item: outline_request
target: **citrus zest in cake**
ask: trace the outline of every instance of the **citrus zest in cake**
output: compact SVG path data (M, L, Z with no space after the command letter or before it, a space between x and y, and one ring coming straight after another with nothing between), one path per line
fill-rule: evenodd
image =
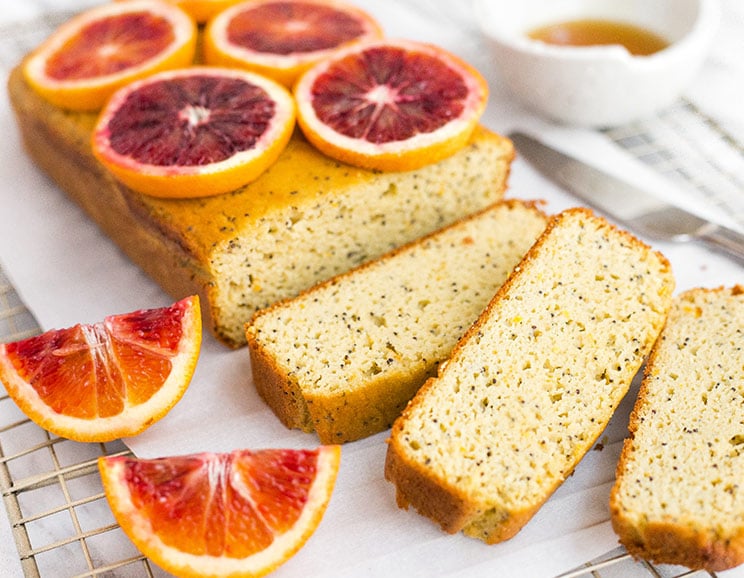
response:
M173 5L153 0L132 0L105 4L79 14L61 26L24 61L23 70L27 82L38 92L53 104L62 108L79 111L94 111L100 109L113 92L124 85L158 71L191 65L194 59L197 35L196 23L185 12Z
M254 180L276 161L291 137L295 122L295 108L291 94L281 85L265 77L248 71L195 66L183 69L163 72L131 84L116 92L102 111L92 135L92 152L116 178L135 191L159 197L200 197L230 192Z
M436 162L453 154L465 145L486 107L488 88L486 81L475 69L455 56L436 46L405 40L382 40L363 43L341 50L312 67L298 79L294 89L298 110L298 122L308 140L324 153L343 162L371 169L402 171L415 169Z
M340 463L340 446L332 445L309 450L295 449L236 450L230 453L206 453L150 459L121 456L103 456L98 461L105 493L112 511L121 527L142 553L168 572L183 577L254 577L266 575L285 562L303 546L320 524L332 494Z
M292 86L297 77L311 66L334 53L337 49L368 40L374 40L382 37L382 30L378 23L367 13L351 5L335 0L249 0L235 5L221 12L209 22L204 35L204 61L209 64L246 68L266 75L288 86Z
M109 316L96 324L79 324L69 328L52 330L17 342L0 344L0 378L9 395L23 412L39 426L57 435L77 441L101 442L138 434L164 416L180 399L191 381L201 346L201 316L198 296L191 296L165 307Z

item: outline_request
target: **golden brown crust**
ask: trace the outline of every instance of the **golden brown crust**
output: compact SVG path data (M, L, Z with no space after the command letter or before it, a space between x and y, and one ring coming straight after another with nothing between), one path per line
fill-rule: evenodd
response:
M672 521L647 520L644 513L641 524L631 518L625 508L620 493L619 480L625 476L636 445L635 436L642 422L642 416L651 405L649 390L651 379L671 369L662 367L658 362L661 347L666 339L662 331L648 357L643 379L629 420L628 435L624 442L616 468L616 483L611 490L609 502L612 526L621 543L634 557L660 564L682 565L694 570L723 571L744 563L744 523L740 525L733 535L721 536L710 528L701 527L691 519L687 524L684 520ZM737 296L744 293L744 286L736 285L732 287L720 287L708 289L699 288L688 290L677 297L679 301L693 300L695 296L704 293Z
M547 496L541 502L535 503L533 507L526 509L504 512L498 524L494 526L493 517L493 512L488 518L481 516L475 516L470 523L462 528L463 534L480 540L490 545L499 543L514 537L524 526L531 519L547 500L549 496Z
M296 382L283 367L279 366L271 355L266 352L249 332L247 338L254 385L257 391L279 419L287 428L298 429L309 434L314 430L305 400Z
M436 522L444 531L452 534L462 530L467 523L477 515L478 510L460 489L449 484L447 480L434 477L429 470L425 470L420 464L407 458L407 454L400 446L402 437L395 435L396 428L400 429L402 421L406 419L410 404L393 426L393 433L387 441L388 445L384 469L385 478L396 485L396 502L399 508L408 509L411 505L420 514ZM431 385L431 378L421 387L421 392Z
M403 409L429 375L423 365L417 373L390 375L386 378L368 382L366 386L338 395L305 394L305 398L313 426L323 444L344 443L361 439L390 428Z
M634 557L658 564L667 564L680 565L695 570L721 571L733 568L744 563L744 535L740 535L734 540L722 541L711 536L709 532L701 531L691 526L686 527L678 524L653 522L646 524L641 533L637 526L619 517L613 505L612 525L622 544Z

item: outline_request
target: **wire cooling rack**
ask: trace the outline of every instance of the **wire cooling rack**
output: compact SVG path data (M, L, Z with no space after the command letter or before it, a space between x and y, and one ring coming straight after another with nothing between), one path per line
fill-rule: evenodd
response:
M744 135L736 134L703 113L691 102L683 99L656 116L638 122L607 130L605 134L618 145L677 185L682 194L689 195L691 199L701 201L731 218L739 225L744 227L744 142Z
M26 577L97 576L155 576L153 568L128 540L116 523L105 499L97 467L97 458L102 455L128 454L129 450L120 442L93 444L78 443L54 436L38 427L19 411L0 384L0 487L14 536L22 569ZM40 328L21 300L0 268L0 342L15 341L40 333Z
M24 575L31 578L89 577L98 576L130 578L165 576L163 572L141 555L116 524L104 496L96 462L100 455L126 454L130 452L123 443L83 444L53 436L33 424L17 409L0 385L0 486ZM630 153L721 209L744 226L744 150L740 142L688 102L682 101L657 118L606 132L607 136ZM670 566L658 566L632 559L621 547L564 574L559 578L670 578L716 576L711 573ZM7 70L27 51L71 14L52 13L31 21L0 29L0 68ZM0 342L14 341L38 334L41 330L0 267ZM699 143L709 143L702 150Z
M115 522L104 495L97 467L97 458L102 455L122 455L130 452L121 442L95 444L79 443L54 436L36 426L17 409L0 384L0 488L11 525L24 575L29 578L93 577L98 576L133 578L163 576L163 572L141 555ZM596 578L667 578L687 576L716 576L703 572L691 572L675 567L657 567L633 560L621 547L560 577L575 578L590 576ZM0 268L0 342L14 341L35 335L41 331L33 316L21 301L4 272Z

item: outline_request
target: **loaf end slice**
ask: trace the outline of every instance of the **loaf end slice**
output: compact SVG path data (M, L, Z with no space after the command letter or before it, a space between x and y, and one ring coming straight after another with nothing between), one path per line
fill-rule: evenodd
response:
M612 524L621 542L632 555L658 563L674 564L711 571L721 571L744 563L744 363L744 286L730 288L694 289L683 293L676 299L665 328L649 359L637 401L631 415L630 434L624 444L610 501Z
M257 313L246 329L255 387L285 426L316 432L323 443L344 443L387 430L423 382L436 373L437 367L486 305L545 227L548 219L533 203L505 200L298 295Z
M411 506L449 532L461 531L491 544L514 536L568 476L605 427L660 332L671 303L674 281L668 261L637 239L584 209L570 209L555 217L476 322L455 347L450 358L420 390L394 424L388 446L384 475L396 486L396 500L403 509Z

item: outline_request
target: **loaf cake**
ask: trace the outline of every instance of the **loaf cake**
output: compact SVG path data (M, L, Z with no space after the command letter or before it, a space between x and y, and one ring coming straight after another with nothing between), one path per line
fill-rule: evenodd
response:
M9 77L9 92L25 147L38 166L49 174L145 272L176 298L198 293L204 305L205 323L219 339L232 346L245 345L244 325L255 311L485 207L502 198L514 150L510 140L479 127L467 145L448 159L415 171L382 173L343 165L320 154L297 131L281 158L258 180L231 193L208 198L186 199L160 199L137 194L117 182L93 157L89 140L96 115L66 112L47 103L25 83L18 67Z
M668 260L632 236L586 210L577 208L557 214L481 315L455 347L449 360L440 366L439 374L425 383L393 425L385 463L385 477L395 484L397 504L404 509L411 506L452 534L458 531L492 544L514 536L568 476L605 427L660 332L671 303L674 281Z
M260 311L247 328L248 348L251 356L254 385L286 427L316 431L322 443L339 443L352 441L387 429L426 378L431 376L467 328L474 321L546 225L546 216L531 203L505 201L306 291L299 296Z
M683 565L693 569L720 571L744 563L744 378L744 286L730 288L694 289L683 293L676 299L661 337L650 356L630 423L630 435L624 444L610 501L612 524L622 543L632 555L655 562Z

